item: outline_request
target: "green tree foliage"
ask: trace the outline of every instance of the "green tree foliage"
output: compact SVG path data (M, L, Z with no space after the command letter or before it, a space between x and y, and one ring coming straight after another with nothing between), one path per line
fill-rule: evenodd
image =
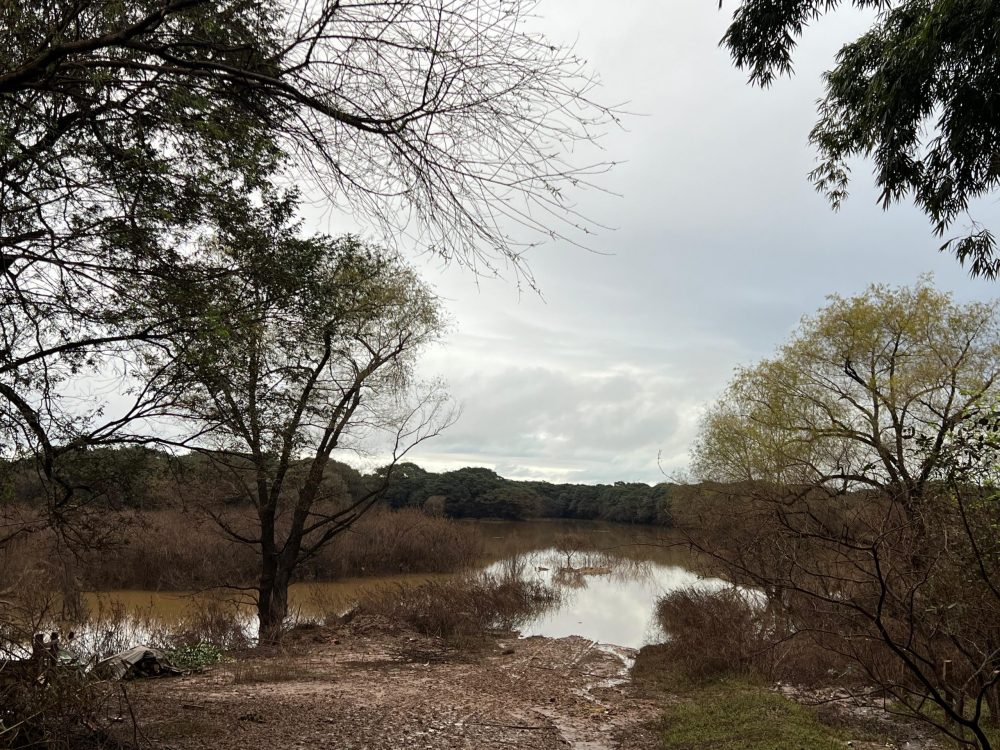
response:
M386 436L394 463L413 445L438 431L449 419L444 401L436 391L413 395L411 370L414 354L438 336L442 323L436 298L395 254L352 238L298 237L293 201L273 196L256 216L240 217L212 242L222 267L232 258L235 271L210 281L203 295L204 319L213 323L191 334L182 358L150 359L148 382L168 396L174 418L184 420L193 436L178 445L198 451L231 480L239 495L257 511L257 525L250 529L239 527L215 507L206 508L224 533L236 541L255 546L261 561L257 600L261 639L276 638L288 612L288 587L296 570L379 500L378 486L356 499L327 470L335 450L367 448L373 434Z
M1000 58L1000 6L978 0L853 0L854 7L878 11L871 29L839 50L834 68L824 75L826 92L819 105L819 119L810 137L820 154L820 163L811 176L836 208L847 196L850 175L849 160L858 155L872 158L883 207L909 197L930 218L935 234L944 235L963 217L975 199L995 193L1000 181ZM722 40L739 68L749 71L750 81L767 87L777 75L792 73L792 55L798 39L810 23L843 4L829 0L743 0ZM996 279L1000 271L995 239L989 229L973 222L969 232L944 243L973 274Z
M996 403L1000 392L1000 318L995 303L958 304L925 281L912 288L872 287L854 299L833 298L816 316L808 317L775 356L738 372L721 400L706 414L694 453L694 472L701 481L701 512L691 534L696 545L719 562L729 579L757 587L767 595L766 629L808 638L859 668L862 675L897 700L900 710L928 722L967 747L990 748L984 725L999 715L1000 561L997 551L1000 505L997 501Z
M324 471L324 486L332 505L348 506L370 497L374 490L382 504L394 509L412 507L457 518L503 518L507 519L560 518L672 526L679 487L672 485L617 482L611 485L555 484L546 482L508 480L485 468L469 468L436 474L404 460L366 475L346 463L330 458ZM73 457L80 476L92 477L88 500L103 508L142 510L201 505L218 508L251 504L243 486L254 473L253 462L238 456L217 456L209 449L173 454L150 447L127 447L90 449ZM45 485L32 461L16 464L0 464L0 481L5 482L8 501L32 507L45 505ZM310 459L302 457L291 462L290 472L301 474ZM218 471L223 461L228 470Z
M832 296L827 306L814 317L807 318L775 357L738 371L722 399L707 413L694 454L693 472L702 480L816 487L835 495L855 488L888 492L910 512L916 513L930 484L942 478L943 448L958 427L978 417L1000 388L1000 318L993 303L972 303L960 305L925 281L912 288L871 287L865 294L849 299Z
M386 485L383 495L384 501L391 507L395 509L406 507L419 506L427 500L425 489L428 478L428 473L417 465L410 462L401 462L392 467L382 467L375 472L375 480ZM391 476L391 481L385 481Z
M412 506L421 508L431 498L441 503L445 514L457 518L503 518L507 519L562 518L668 525L672 523L672 486L667 484L649 485L641 483L617 482L613 485L556 484L546 482L508 480L489 469L469 467L437 474L428 472L413 464L400 464L393 473L385 491L386 501L394 507ZM387 471L381 470L375 474L376 480L384 477Z

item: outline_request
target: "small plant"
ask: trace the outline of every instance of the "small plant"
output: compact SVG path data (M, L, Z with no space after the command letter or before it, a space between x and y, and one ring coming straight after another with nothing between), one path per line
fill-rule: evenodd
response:
M571 533L562 535L555 540L554 547L559 554L565 557L565 562L564 569L569 570L573 570L573 557L578 554L582 553L588 546L588 541L583 535Z
M771 681L776 680L805 684L827 681L844 672L847 666L843 658L817 644L818 632L797 632L786 616L753 595L732 586L714 591L693 587L675 590L662 597L657 603L656 618L667 639L664 644L644 648L636 665L638 672L653 676L659 672L683 683L704 684L728 678ZM816 630L822 630L822 622L815 622Z
M214 644L206 642L200 642L195 644L183 645L167 651L168 657L172 665L179 669L187 671L196 671L221 662L225 656L223 650Z

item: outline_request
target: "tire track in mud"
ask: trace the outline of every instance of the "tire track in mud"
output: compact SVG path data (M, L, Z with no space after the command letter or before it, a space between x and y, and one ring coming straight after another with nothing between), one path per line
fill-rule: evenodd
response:
M478 652L460 651L435 639L404 632L335 632L316 635L324 641L306 644L299 652L270 659L254 657L211 673L136 686L144 709L153 715L147 732L176 750L210 747L227 750L274 746L310 750L322 748L414 748L418 750L501 749L548 750L644 750L655 747L655 737L644 727L659 716L659 706L637 695L628 677L634 651L575 637L503 639ZM185 726L177 718L184 704L204 705L204 720ZM252 684L240 683L233 675L254 670L281 678Z

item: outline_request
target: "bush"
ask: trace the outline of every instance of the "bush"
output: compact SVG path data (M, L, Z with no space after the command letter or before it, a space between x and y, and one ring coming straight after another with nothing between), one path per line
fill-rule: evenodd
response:
M328 579L351 576L393 573L444 573L458 571L473 566L482 554L482 541L478 530L446 518L433 516L416 509L403 509L398 511L376 510L366 516L321 551L314 563L310 564L310 572L315 578Z
M539 612L558 601L554 590L539 582L482 574L440 581L430 581L415 587L395 586L374 591L364 596L355 608L355 614L382 617L423 634L451 639L480 636L491 631L507 631L517 628Z
M757 606L735 587L712 591L696 588L685 588L667 594L657 602L656 617L667 638L662 648L662 659L676 675L692 681L707 681L730 675L749 676L770 676L771 667L770 648Z
M206 642L200 642L195 644L184 645L167 650L168 657L172 665L179 669L187 671L195 671L219 663L223 658L223 650L215 644Z
M799 683L828 682L847 669L846 660L816 641L822 637L822 628L816 631L796 630L783 615L767 605L762 598L733 587L714 591L698 588L686 588L671 592L659 600L656 611L657 621L667 637L664 644L644 649L637 666L639 673L667 672L672 679L693 683L704 683L730 677Z
M80 664L75 663L60 649L60 641L45 641L41 626L51 624L57 597L21 586L19 600L0 600L0 748L30 748L41 747L59 750L80 747L88 740L97 746L107 730L109 701L119 693L119 686L95 681Z
M107 522L126 529L124 543L86 553L65 570L54 562L65 556L56 555L57 541L52 533L37 534L30 542L18 540L0 549L0 593L10 588L10 582L29 574L43 576L66 593L82 590L196 590L228 585L243 586L254 584L259 562L254 548L225 538L217 527L199 513L177 510L155 510ZM413 508L394 511L375 509L319 551L318 555L299 572L300 578L329 579L391 573L452 573L472 566L482 554L482 541L478 530L446 518L431 516ZM249 507L227 510L227 520L238 529L253 524ZM70 578L73 585L64 585L59 576Z

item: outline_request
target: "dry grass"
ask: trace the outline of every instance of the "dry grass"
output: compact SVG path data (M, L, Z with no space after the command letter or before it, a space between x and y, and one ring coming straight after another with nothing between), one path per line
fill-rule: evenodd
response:
M43 631L51 632L59 597L46 592L21 586L18 599L9 598L0 602L0 748L44 747L55 750L102 745L111 703L124 695L120 686L95 681L80 665L68 662L55 646L35 636Z
M236 661L229 669L232 675L233 684L256 684L298 681L310 677L309 672L296 664L294 660L287 658L276 658L259 661Z
M479 531L449 519L428 515L416 509L403 509L398 511L378 510L368 515L324 550L310 570L315 578L328 579L350 576L392 573L444 573L458 571L473 566L482 554L482 544Z
M127 528L121 544L87 553L80 557L57 553L58 542L50 532L37 533L28 540L18 540L0 549L0 594L14 582L29 575L48 588L61 590L68 602L73 590L201 590L224 585L243 586L255 583L259 559L255 548L224 538L214 524L198 511L156 510L108 521ZM377 509L335 539L300 571L300 579L330 580L339 578L392 573L431 573L460 571L474 564L483 551L479 532L449 519L430 516L412 508L396 511ZM238 528L251 528L254 521L250 508L232 510L226 519Z

